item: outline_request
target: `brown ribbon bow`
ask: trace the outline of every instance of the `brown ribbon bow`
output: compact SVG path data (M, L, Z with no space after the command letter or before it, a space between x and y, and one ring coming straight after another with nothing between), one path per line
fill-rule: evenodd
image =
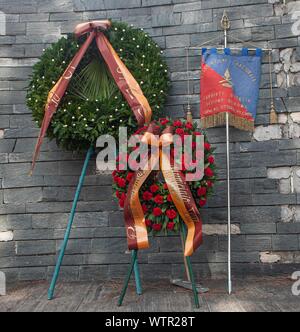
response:
M128 245L130 250L144 249L149 247L147 228L145 224L145 216L139 198L139 193L140 189L159 162L161 171L167 184L174 203L180 215L187 227L188 233L185 245L185 256L191 256L196 249L202 244L202 223L200 214L188 185L181 171L174 167L174 161L170 156L165 153L163 147L173 144L173 135L174 129L168 126L157 139L157 127L155 123L151 123L141 140L141 142L150 146L154 146L160 150L158 154L152 153L148 161L142 170L136 171L129 185L128 192L125 203L124 211L127 233Z
M111 27L111 22L107 20L102 21L95 21L84 23L77 25L74 32L77 38L88 33L88 37L74 57L63 74L54 86L49 93L45 107L45 113L33 157L31 173L35 166L40 150L44 138L52 118L56 111L65 93L73 75L79 64L95 37L97 46L113 77L117 85L133 111L139 126L142 126L146 123L150 123L152 114L152 110L139 85L125 65L121 60L103 32L107 30Z

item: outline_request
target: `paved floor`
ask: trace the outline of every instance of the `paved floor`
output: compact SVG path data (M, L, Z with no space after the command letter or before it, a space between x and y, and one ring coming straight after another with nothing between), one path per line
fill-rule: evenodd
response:
M0 298L0 312L14 312L38 312L47 311L70 312L77 311L81 312L110 311L141 311L145 312L162 311L172 312L181 311L196 311L213 312L224 311L229 312L278 311L300 311L300 296L294 296L291 290L293 283L289 278L262 278L255 279L234 280L235 291L230 297L226 292L226 280L206 280L202 283L210 288L210 292L199 297L201 306L199 310L194 310L192 292L172 285L167 281L162 281L158 283L148 282L144 283L144 293L141 297L136 295L132 284L129 288L123 305L120 309L116 305L121 287L121 282L117 281L102 283L92 282L88 283L60 283L57 287L55 300L47 301L47 282L24 283L8 290L8 295Z

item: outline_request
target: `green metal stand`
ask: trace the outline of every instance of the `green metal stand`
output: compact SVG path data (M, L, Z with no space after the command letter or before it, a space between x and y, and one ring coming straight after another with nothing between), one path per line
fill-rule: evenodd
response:
M192 287L194 296L194 300L196 308L198 308L200 307L199 302L197 286L196 285L193 271L191 262L190 257L186 257L186 259L188 270L189 273L188 273L191 280ZM184 224L182 222L181 225L181 231L184 239L186 239L187 235L186 234L186 229Z
M94 148L90 147L86 155L85 161L82 170L73 202L71 211L67 227L62 245L60 251L52 279L48 292L48 299L51 300L53 299L55 288L65 253L69 239L76 211L77 205L86 174L88 165L90 160L94 153ZM138 262L135 258L134 268L137 294L142 294L142 291L139 271Z
M118 306L121 306L123 302L125 295L126 294L129 282L136 263L137 257L137 250L133 250L132 253L132 255L130 267L126 278L125 281L120 297L118 302Z
M127 291L131 276L137 262L137 250L133 250L132 252L132 256L130 265L121 293L120 298L119 296L118 306L121 306L122 304ZM191 280L192 287L194 298L195 307L198 308L200 307L199 302L198 294L198 290L196 285L190 257L186 257L186 261L188 270L188 274ZM181 234L185 242L186 236L186 229L184 224L182 222L181 227ZM138 282L136 278L136 284L138 288L138 283L140 286L140 279ZM139 294L138 290L137 293ZM139 272L138 275L139 277Z
M67 246L71 231L72 227L79 198L86 174L88 165L91 158L94 152L94 151L93 147L90 147L87 153L82 171L77 188L72 207L67 228L65 234L63 243L61 248L60 251L53 276L50 287L48 291L48 299L52 301L53 297L57 280L60 272L61 266Z

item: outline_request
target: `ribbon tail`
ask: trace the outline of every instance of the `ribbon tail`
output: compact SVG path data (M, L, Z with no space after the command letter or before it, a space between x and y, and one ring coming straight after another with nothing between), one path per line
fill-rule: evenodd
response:
M33 156L30 174L33 172L40 150L42 144L48 128L50 124L51 120L59 105L62 98L65 93L73 75L83 57L95 36L94 30L89 36L78 52L76 54L61 77L49 93L45 107L45 112L41 128L35 148Z
M99 32L96 37L96 41L99 51L104 59L117 85L133 111L137 120L139 126L143 126L145 123L149 124L151 120L152 112L151 108L139 85L135 79L120 58L106 37L102 32Z
M149 248L149 244L147 228L145 222L145 218L141 203L140 202L139 195L140 189L157 164L159 160L156 156L152 156L149 160L147 165L146 165L143 170L136 171L130 183L127 191L128 193L125 202L124 209L124 213L127 235L128 246L129 250L136 250ZM151 163L149 167L149 162Z
M175 170L173 161L170 162L170 158L163 153L161 160L164 166L162 169L163 174L167 184L174 203L179 213L187 227L188 232L186 241L185 245L185 249L184 256L191 256L194 252L202 243L202 222L200 214L193 197L189 187L187 184L181 171Z

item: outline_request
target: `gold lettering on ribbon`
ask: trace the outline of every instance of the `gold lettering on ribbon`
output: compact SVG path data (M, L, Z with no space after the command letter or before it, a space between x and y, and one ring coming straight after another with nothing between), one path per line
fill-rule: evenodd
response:
M53 93L51 100L56 106L58 106L60 101L60 97L55 93Z
M73 75L76 68L74 66L70 66L67 70L64 76L64 79L69 80L71 79Z
M131 226L130 225L127 229L127 237L132 240L135 240L137 238L135 228Z

